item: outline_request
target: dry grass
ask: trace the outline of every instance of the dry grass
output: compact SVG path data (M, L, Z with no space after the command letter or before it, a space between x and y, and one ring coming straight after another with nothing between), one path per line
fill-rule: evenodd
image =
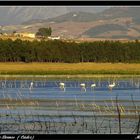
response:
M140 74L140 64L131 64L117 63L113 64L109 63L69 63L71 64L67 63L0 63L0 73L3 74Z
M6 62L8 63L3 62L5 63L0 63L0 69L1 71L5 70L8 71L23 70L27 71L30 70L37 71L35 70L49 71L47 70L51 71L58 70L56 71L63 70L125 70L127 69L135 71L139 70L140 72L140 64L132 64L116 63L111 64L113 63L21 63L23 62L19 63L12 63Z
M104 38L97 37L99 38L95 37L97 38L83 37L85 38L79 37L81 38L70 39L62 38L64 39L61 38L62 41L71 42L75 41L77 43L88 42L103 41L107 40L114 41L127 42L131 41L130 40L125 38L117 39L111 39L110 37L106 38L108 37ZM17 39L19 39L23 41L31 41L31 42L35 40L40 41L42 40L38 38L21 37L10 36L6 36L2 35L4 36L0 36L0 39L5 40L10 39L14 41ZM132 41L130 42L135 42L135 40L131 40ZM45 39L46 41L48 40L46 39Z
M10 36L6 36L2 35L4 36L0 36L0 39L5 40L10 39L14 41L17 39L21 39L22 41L26 41L26 40L30 41L34 41L35 40L40 41L40 39L27 37L22 37Z

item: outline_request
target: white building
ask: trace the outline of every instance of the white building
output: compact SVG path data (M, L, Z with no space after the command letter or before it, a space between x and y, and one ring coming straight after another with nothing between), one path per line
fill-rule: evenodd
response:
M56 37L48 37L48 39L55 40L59 40L60 38L60 36Z

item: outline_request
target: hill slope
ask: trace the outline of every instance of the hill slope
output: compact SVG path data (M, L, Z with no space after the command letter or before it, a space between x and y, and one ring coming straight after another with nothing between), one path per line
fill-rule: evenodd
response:
M140 37L140 20L139 16L140 8L138 7L113 7L106 9L102 12L101 11L97 13L93 12L81 12L78 10L60 15L56 17L52 18L37 20L38 19L32 20L31 20L25 23L18 26L9 26L5 27L5 30L9 30L9 29L13 30L13 28L19 32L35 32L41 27L46 27L51 26L53 30L53 35L57 36L61 36L63 38L93 38L114 39L139 39Z
M46 21L46 19L56 17L65 14L65 13L83 11L83 12L88 11L93 13L101 11L107 8L107 7L98 8L96 7L72 7L60 6L62 7L54 6L56 7L50 6L41 6L33 7L15 6L10 6L6 7L0 7L0 19L3 19L1 20L0 21L0 25L21 24L20 23L24 22L29 21L32 23L32 21L35 22L33 21L37 22L41 20L41 21L45 19Z

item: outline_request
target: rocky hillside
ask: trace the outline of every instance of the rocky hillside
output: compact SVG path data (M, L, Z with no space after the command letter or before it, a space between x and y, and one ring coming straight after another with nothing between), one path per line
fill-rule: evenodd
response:
M0 7L0 19L3 19L1 20L0 21L0 25L21 24L19 23L28 22L26 21L33 23L31 22L36 22L41 21L45 19L45 20L49 18L53 18L70 12L74 12L83 11L83 12L87 11L93 13L102 11L108 7L96 8L98 7L72 7L60 6L62 7L54 6L40 6L34 7L14 6L9 6L7 7Z
M34 32L34 33L41 27L48 27L48 26L52 27L53 31L53 35L57 36L61 36L63 38L82 38L87 39L85 38L106 39L139 39L140 37L140 17L139 15L140 11L140 7L112 7L107 9L106 8L103 12L102 10L97 12L88 12L90 11L84 12L85 11L80 12L77 8L77 11L71 11L68 13L66 12L65 14L57 16L57 17L38 20L38 19L27 21L20 25L14 26L8 26L2 27L6 30L15 30L19 32Z

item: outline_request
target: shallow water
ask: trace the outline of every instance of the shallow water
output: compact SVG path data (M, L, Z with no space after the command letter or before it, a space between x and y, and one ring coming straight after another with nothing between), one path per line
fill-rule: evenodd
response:
M33 78L30 80L0 80L0 106L1 110L0 111L1 133L8 133L9 131L12 133L17 133L16 130L18 126L21 127L20 133L24 133L29 129L29 133L91 133L95 133L96 131L93 132L93 128L95 129L96 125L92 125L95 123L100 124L100 130L96 133L118 133L118 114L116 106L116 98L120 109L122 117L122 133L136 133L136 131L132 132L137 125L140 105L140 79L136 78L119 79L109 78L101 80L102 79L90 80L83 80L77 79L73 80L60 80L33 80ZM59 87L60 82L65 82L65 91L62 91ZM111 90L109 90L108 85L113 83L114 81L117 85ZM81 83L85 83L86 92L83 91L80 86ZM51 125L55 123L55 132L54 130L54 126L50 126L49 131L45 131L47 125ZM86 126L82 130L80 126L81 121L85 122ZM13 129L8 130L1 126L9 126L13 128ZM29 88L32 81L34 83L32 91ZM90 86L95 82L96 86L93 90ZM109 120L112 124L111 132L109 125ZM68 126L75 122L74 127ZM41 126L42 131L36 131ZM62 125L64 125L61 130L58 128ZM130 119L128 124L126 119ZM65 126L68 130L64 131ZM44 127L44 122L46 124ZM84 121L82 120L84 117ZM102 129L105 127L106 129Z
M74 99L75 97L76 96L78 100L94 100L92 99L100 100L104 99L107 100L111 98L115 99L117 95L120 100L130 100L131 95L133 95L133 98L136 100L140 100L140 83L138 82L133 82L130 78L130 80L119 80L115 83L118 84L110 91L108 87L109 83L112 83L109 81L98 81L94 82L90 80L86 81L61 81L65 83L66 92L60 90L59 86L60 80L58 81L53 80L49 81L32 81L34 82L34 86L32 91L29 90L29 88L31 81L1 81L0 84L0 98L4 98L3 93L4 93L6 97L8 93L12 98L17 98L18 94L16 93L21 93L21 97L27 99L25 98L36 99L45 99L43 98L50 99ZM80 85L80 83L85 83L86 85L86 92L82 91ZM93 89L89 88L92 83L96 83L96 87ZM3 82L3 86L2 84Z

